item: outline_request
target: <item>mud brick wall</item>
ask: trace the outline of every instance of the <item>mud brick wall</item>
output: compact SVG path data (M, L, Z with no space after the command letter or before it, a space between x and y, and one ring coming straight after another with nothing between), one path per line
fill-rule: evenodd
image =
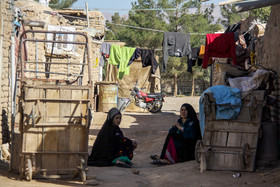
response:
M273 92L273 94L278 100L277 104L273 107L271 108L272 112L272 121L274 122L278 122L279 125L280 111L280 96L279 98L280 91L279 93L280 87L280 65L279 67L280 59L280 37L279 39L280 31L280 5L274 5L273 7L272 5L271 13L268 21L266 25L266 28L264 36L257 41L256 46L256 62L266 68L276 71L278 80L275 81L276 87L277 85L277 90Z
M12 10L14 10L10 0L1 0L0 3L0 76L0 83L1 87L0 92L0 105L1 113L0 117L1 121L0 131L3 135L0 135L0 144L10 141L9 132L11 129L11 87L10 83L11 71L11 36L12 26L14 19ZM100 50L101 42L92 42L94 38L86 31L87 21L83 19L69 20L65 17L59 14L54 15L45 12L56 12L48 7L31 0L16 0L14 6L19 8L23 15L24 22L26 23L31 20L36 21L42 21L46 23L44 28L34 27L32 28L25 25L25 30L47 30L47 25L64 26L70 26L75 27L76 31L86 34L89 40L89 57L92 68L91 69L91 81L94 83L98 81L98 67L95 63L97 58L100 58ZM105 19L101 12L95 11L89 11L89 27L101 31L101 36L104 35L105 29ZM77 63L82 63L84 46L80 45L75 45L75 50L73 51L62 52L61 56L66 56L70 57L70 62ZM37 45L37 54L39 63L48 61L48 54L50 54L46 47L46 43L39 42ZM71 65L69 70L66 66L52 65L51 67L51 71L65 73L68 71L79 74L80 70L79 65ZM36 46L35 42L27 42L28 61L36 61ZM88 83L88 68L85 66L84 76L82 84L84 85ZM59 59L52 59L52 62L69 62L69 58L61 58ZM57 75L51 75L49 79L65 79L65 76ZM35 70L35 64L29 64L25 66L30 70ZM36 39L46 39L46 34L36 35ZM38 67L38 71L45 71L45 66L41 63ZM81 36L75 37L75 41L85 41ZM34 73L26 73L26 77L35 77ZM38 74L38 78L46 78L46 74ZM31 33L27 36L30 38L34 37ZM16 123L20 120L17 118ZM80 24L73 24L78 22Z
M9 0L1 0L0 3L0 82L1 86L0 93L0 103L1 113L0 117L1 121L0 131L1 131L0 141L0 145L3 143L9 142L9 134L8 117L10 113L10 92L9 84L10 64L9 66L10 58L11 37L12 23L13 22L12 15L12 8L11 4ZM4 137L3 139L1 138Z

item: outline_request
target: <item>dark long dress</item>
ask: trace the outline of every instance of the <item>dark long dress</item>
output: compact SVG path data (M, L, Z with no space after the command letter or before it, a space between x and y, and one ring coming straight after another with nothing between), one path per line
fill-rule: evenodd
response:
M111 162L115 159L121 156L126 156L131 160L133 156L133 148L132 141L129 139L123 136L123 134L121 130L118 126L114 126L112 122L115 115L120 114L121 114L119 110L116 108L112 108L108 113L107 119L106 120L98 134L93 146L92 151L89 157L88 158L88 165L91 166L110 166L115 165Z
M160 158L163 159L168 159L173 163L182 162L192 160L196 159L195 158L195 147L197 140L201 139L201 135L198 118L197 117L195 111L191 105L187 104L183 104L182 107L184 106L187 108L188 112L188 117L184 124L181 117L178 120L178 124L179 122L180 126L184 127L184 132L183 132L176 127L173 127L170 129L165 141Z

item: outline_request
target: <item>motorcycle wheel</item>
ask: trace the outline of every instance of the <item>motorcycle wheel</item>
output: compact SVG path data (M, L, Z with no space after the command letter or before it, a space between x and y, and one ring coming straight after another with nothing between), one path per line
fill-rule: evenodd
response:
M163 105L162 101L156 101L152 103L152 107L148 108L148 111L152 113L156 113L160 111Z

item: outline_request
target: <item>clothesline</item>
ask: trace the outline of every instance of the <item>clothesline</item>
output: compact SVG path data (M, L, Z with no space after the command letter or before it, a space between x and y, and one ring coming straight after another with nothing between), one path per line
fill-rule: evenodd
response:
M146 30L158 32L162 32L162 33L166 32L166 31L154 29L147 28L134 26L127 25L114 23L110 22L106 22L109 24L111 24L121 26L132 28ZM188 33L191 35L207 35L204 33Z
M152 9L116 9L100 8L90 8L88 9L99 10L104 10L113 11L111 10L118 11L154 11L161 10L170 11L174 11L177 9L175 8L169 8L155 9L156 8ZM71 8L80 9L84 9L84 7L73 7Z

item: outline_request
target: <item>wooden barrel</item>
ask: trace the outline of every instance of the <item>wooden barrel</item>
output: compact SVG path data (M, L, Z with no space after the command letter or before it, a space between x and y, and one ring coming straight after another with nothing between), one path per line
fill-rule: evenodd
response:
M98 82L97 85L99 85L99 101L98 108L100 112L108 112L111 108L116 107L117 107L118 89L118 84L114 82Z

